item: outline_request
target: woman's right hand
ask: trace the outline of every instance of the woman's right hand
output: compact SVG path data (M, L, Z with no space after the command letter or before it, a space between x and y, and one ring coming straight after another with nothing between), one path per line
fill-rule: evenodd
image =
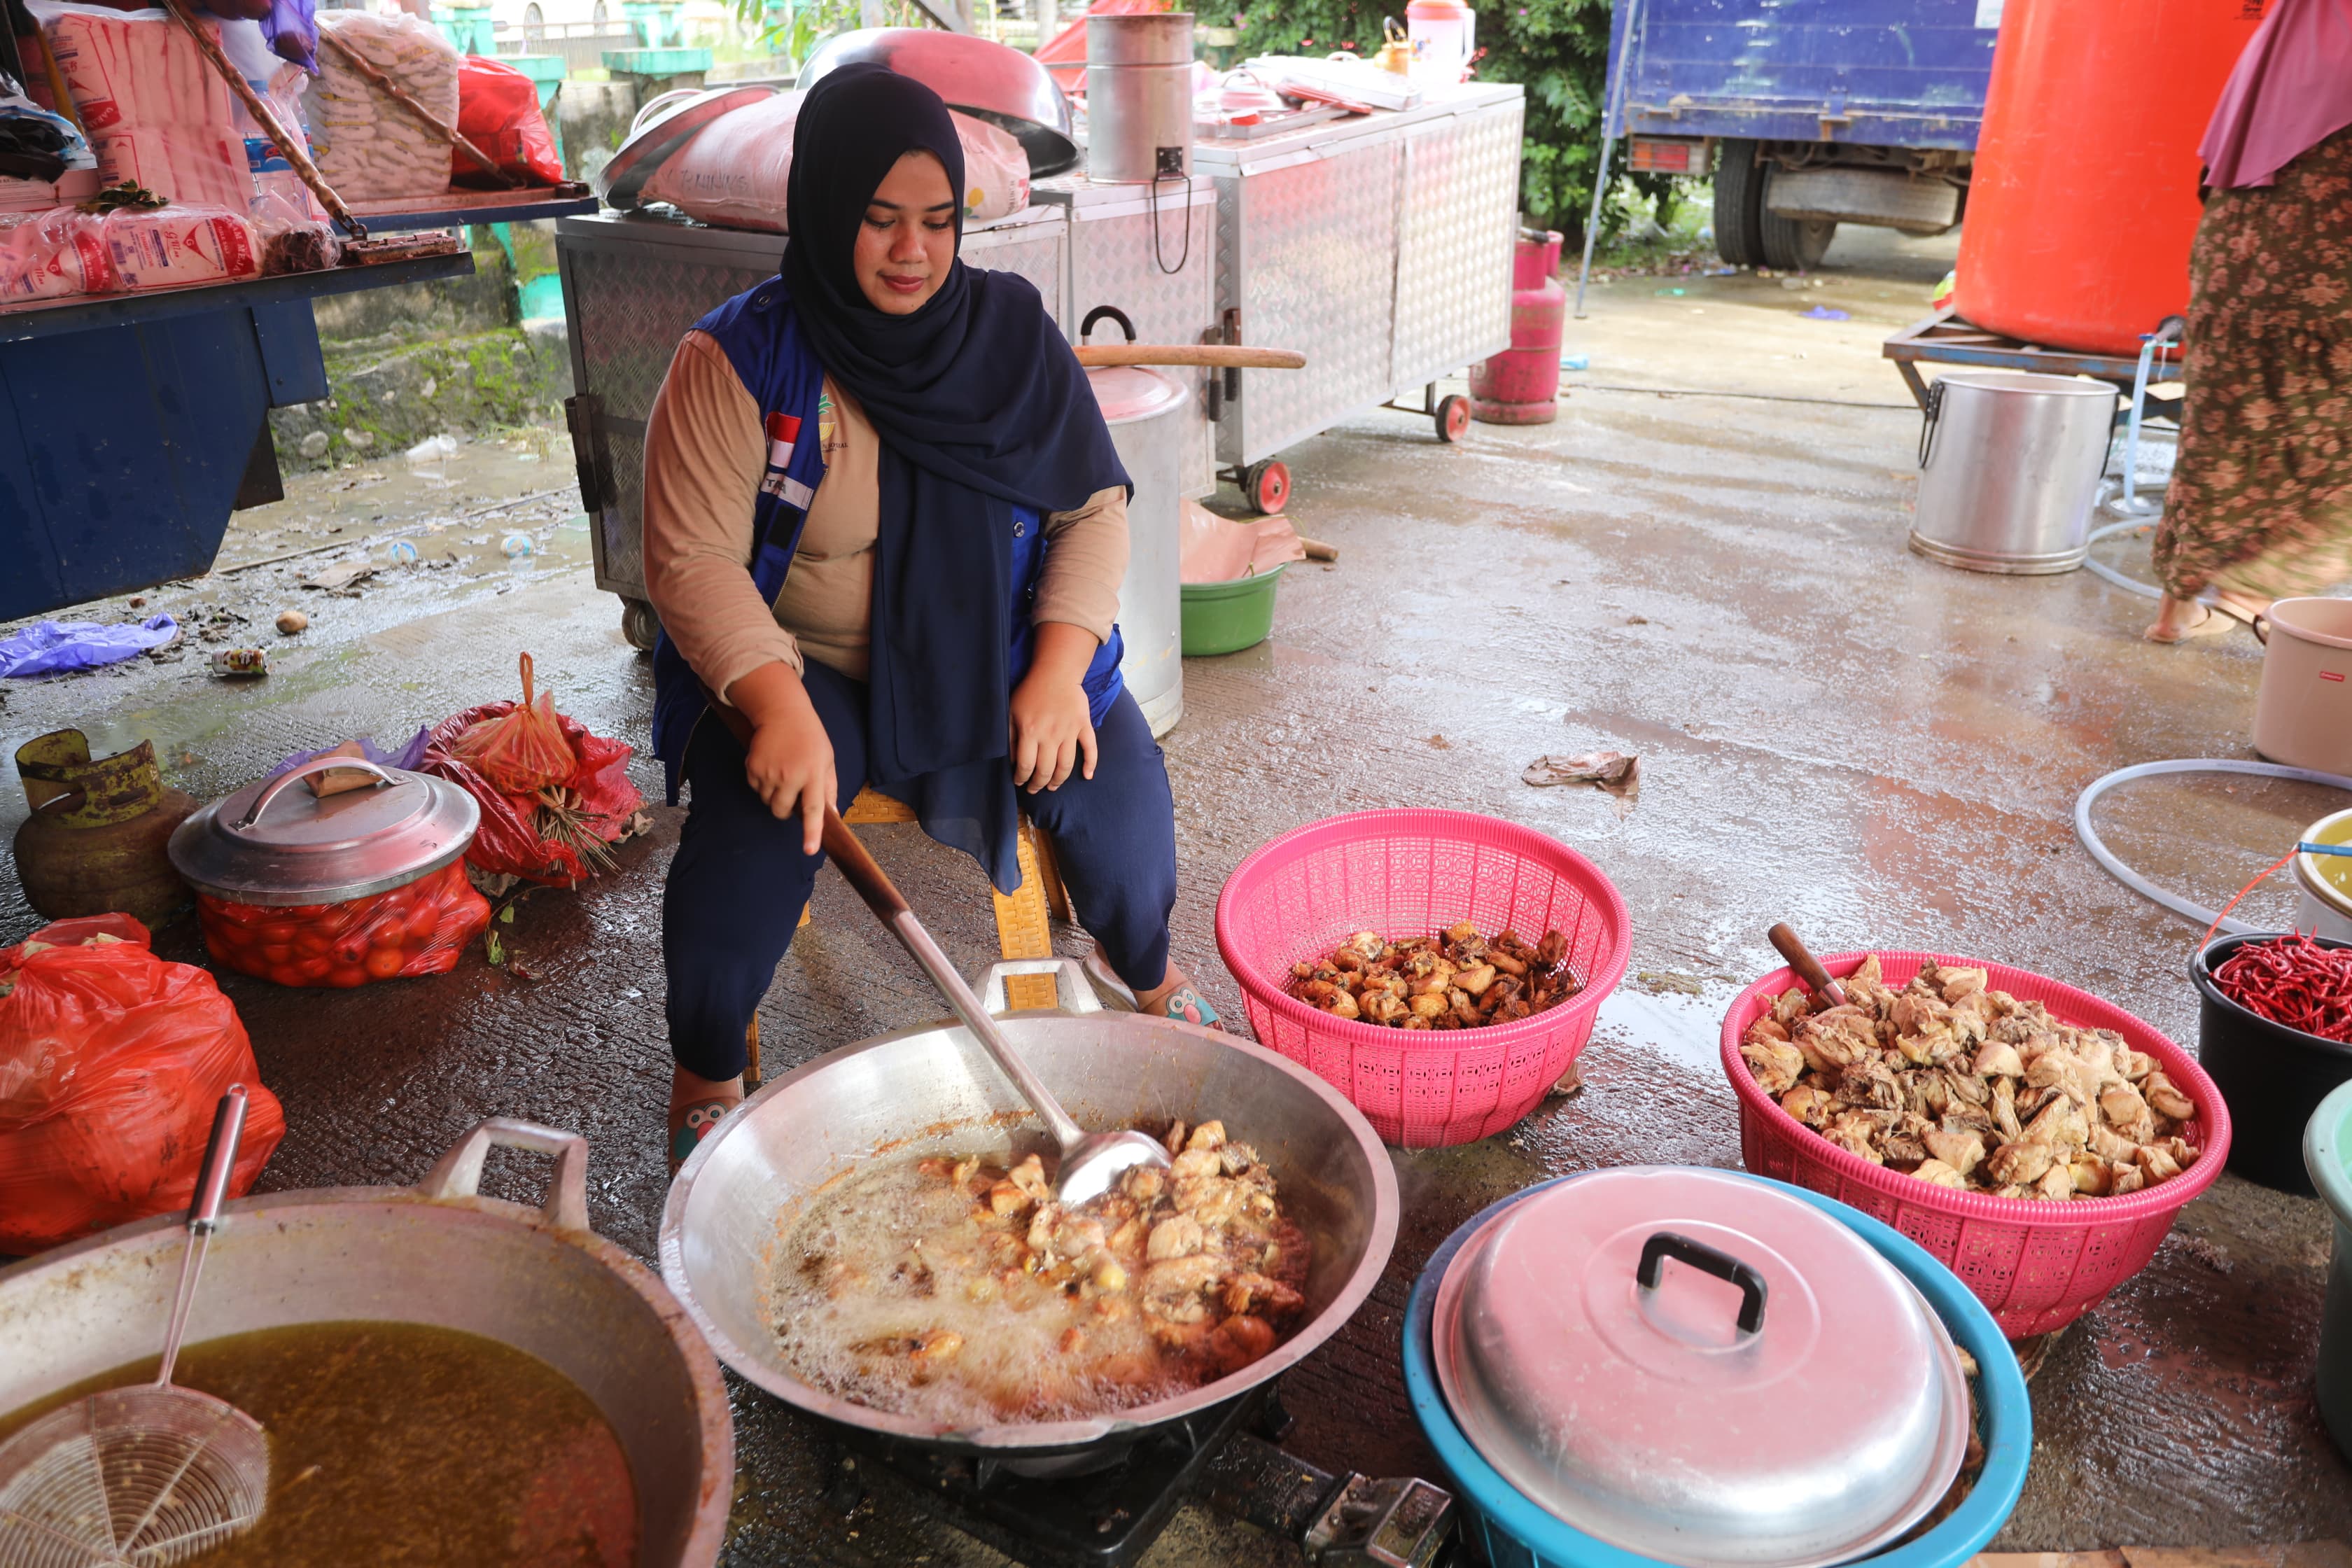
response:
M837 805L835 763L830 741L797 673L782 662L771 662L732 683L725 696L752 724L753 731L745 760L748 784L780 820L800 815L803 823L803 852L814 857L821 847L826 805Z

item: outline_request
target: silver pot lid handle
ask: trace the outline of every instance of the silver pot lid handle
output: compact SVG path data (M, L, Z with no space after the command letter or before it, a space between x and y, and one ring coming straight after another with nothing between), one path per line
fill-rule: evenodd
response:
M1066 957L1002 961L990 966L980 989L983 1006L992 1016L1011 1012L1006 983L1010 977L1051 974L1055 978L1057 1007L1067 1014L1087 1014L1104 1010L1078 960Z
M478 1192L485 1157L492 1146L533 1150L558 1157L558 1170L541 1215L557 1230L591 1231L585 1196L586 1141L581 1135L516 1119L492 1118L480 1122L447 1151L415 1188L420 1194L431 1201L472 1197Z
M286 771L268 782L257 795L243 816L228 826L231 831L242 833L254 827L267 806L286 788L298 780L326 772L349 768L373 773L380 784L395 785L400 782L388 768L362 757L321 755Z

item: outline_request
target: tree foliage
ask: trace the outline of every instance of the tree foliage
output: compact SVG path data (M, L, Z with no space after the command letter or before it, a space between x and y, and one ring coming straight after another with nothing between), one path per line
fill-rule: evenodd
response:
M1521 84L1527 96L1521 202L1529 222L1561 230L1580 243L1596 173L1611 23L1610 0L1492 0L1475 6L1476 79ZM1261 0L1240 18L1242 53L1324 54L1344 49L1369 55L1381 46L1384 16L1402 16L1402 0ZM1612 162L1622 168L1622 143Z

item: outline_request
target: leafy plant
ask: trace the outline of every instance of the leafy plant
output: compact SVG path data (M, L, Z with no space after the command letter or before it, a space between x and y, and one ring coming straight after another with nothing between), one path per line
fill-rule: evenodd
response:
M795 66L806 60L818 46L835 34L861 26L864 7L860 0L729 0L738 22L756 33L757 41L774 53L788 55ZM891 13L887 25L913 25L917 19L914 8L900 2L885 6Z
M1476 8L1475 77L1479 80L1520 83L1527 93L1521 202L1529 222L1563 231L1571 245L1580 244L1596 172L1612 15L1609 0L1507 0ZM1263 0L1235 23L1242 28L1239 54L1275 53L1321 55L1342 49L1367 54L1380 47L1384 16L1402 16L1402 0ZM1633 182L1649 195L1663 193L1671 183L1664 176L1639 175ZM1603 212L1603 234L1622 221L1623 204L1612 201ZM1622 168L1622 142L1612 156L1612 166Z

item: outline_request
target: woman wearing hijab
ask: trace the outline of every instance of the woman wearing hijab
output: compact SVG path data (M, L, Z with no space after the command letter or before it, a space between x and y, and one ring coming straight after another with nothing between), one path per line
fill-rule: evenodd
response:
M2248 43L2219 102L2200 149L2209 193L2192 254L2184 414L2178 458L2153 554L2167 596L2146 637L2166 644L2228 630L2233 620L2254 621L2279 597L2324 594L2352 578L2352 0L2278 0Z
M1167 957L1176 878L1171 797L1160 752L1120 679L1117 597L1127 558L1127 479L1085 375L1029 282L960 261L963 159L950 113L930 89L875 65L833 71L809 92L798 117L786 198L791 237L779 275L709 314L682 342L647 424L644 515L645 575L665 631L656 647L654 738L674 798L682 777L690 806L664 897L664 946L674 1079L668 1141L675 1163L740 1098L746 1033L814 883L824 805L845 804L866 783L910 805L932 837L973 854L1000 889L1018 886L1018 812L1050 835L1076 911L1098 942L1088 968L1121 982L1143 1012L1213 1024L1216 1015Z

